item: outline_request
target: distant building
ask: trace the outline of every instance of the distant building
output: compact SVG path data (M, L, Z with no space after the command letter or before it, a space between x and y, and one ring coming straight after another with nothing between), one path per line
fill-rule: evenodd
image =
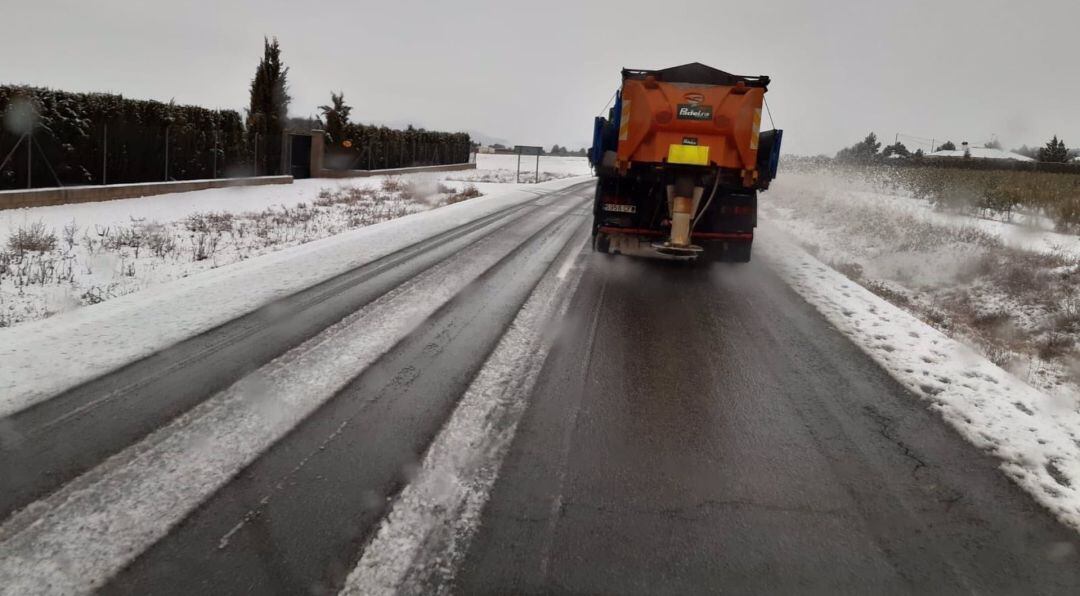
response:
M942 150L933 152L926 155L927 158L963 158L968 157L974 159L1003 159L1021 161L1037 161L1029 157L1005 150L999 149L980 147L970 147L967 143L963 143L960 149L954 150Z
M478 153L485 154L493 154L497 152L493 147L487 146L480 146L477 151Z

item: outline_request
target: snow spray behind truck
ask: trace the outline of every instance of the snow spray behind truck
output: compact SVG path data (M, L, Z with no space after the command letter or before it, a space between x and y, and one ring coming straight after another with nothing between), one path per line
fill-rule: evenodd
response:
M760 131L761 111L769 80L768 76L738 76L697 63L658 70L622 69L622 84L607 118L596 117L590 160L598 175L593 224L594 247L597 251L628 254L658 253L679 257L748 263L757 219L757 191L767 189L777 170L782 130Z

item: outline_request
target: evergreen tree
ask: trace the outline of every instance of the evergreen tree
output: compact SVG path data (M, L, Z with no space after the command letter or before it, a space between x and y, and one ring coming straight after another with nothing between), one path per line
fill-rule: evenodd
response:
M994 138L987 142L982 146L985 148L1001 150L1002 146L999 140Z
M1059 140L1055 134L1049 142L1040 150L1038 160L1043 162L1062 163L1068 162L1069 158L1069 152L1063 140Z
M952 151L956 150L956 145L951 141L946 141L945 143L937 147L934 151L941 151L945 150Z
M850 147L843 149L836 154L836 159L840 160L857 161L868 161L878 156L878 151L881 146L880 140L878 141L875 133L870 132L864 140Z
M890 145L885 147L882 152L882 156L888 157L894 154L903 157L909 157L911 154L904 144L900 142L896 142L894 145Z
M284 66L281 60L280 48L276 37L270 40L264 37L264 53L250 86L250 106L248 110L248 134L253 144L258 138L256 171L261 175L272 175L280 173L281 147L281 140L290 100L287 82L288 67Z
M349 118L352 108L344 102L343 93L336 93L331 92L331 104L319 106L326 127L326 131L330 143L337 146L345 140L345 128L349 121ZM412 130L411 124L409 129Z

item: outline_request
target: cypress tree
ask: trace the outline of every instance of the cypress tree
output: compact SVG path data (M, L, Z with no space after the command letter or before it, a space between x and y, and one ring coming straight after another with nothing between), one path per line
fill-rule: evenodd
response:
M279 44L276 37L271 40L264 37L264 54L258 66L250 87L250 105L248 111L248 130L249 140L253 143L258 139L257 151L258 155L257 172L261 175L274 175L280 173L281 146L281 137L287 117L287 109L291 98L288 94L287 76L288 68L282 64Z

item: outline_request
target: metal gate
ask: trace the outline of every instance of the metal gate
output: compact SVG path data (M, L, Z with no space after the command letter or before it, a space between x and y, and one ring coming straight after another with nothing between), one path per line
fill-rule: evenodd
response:
M289 155L289 173L296 179L311 178L311 153L312 137L308 134L290 134L288 147Z

